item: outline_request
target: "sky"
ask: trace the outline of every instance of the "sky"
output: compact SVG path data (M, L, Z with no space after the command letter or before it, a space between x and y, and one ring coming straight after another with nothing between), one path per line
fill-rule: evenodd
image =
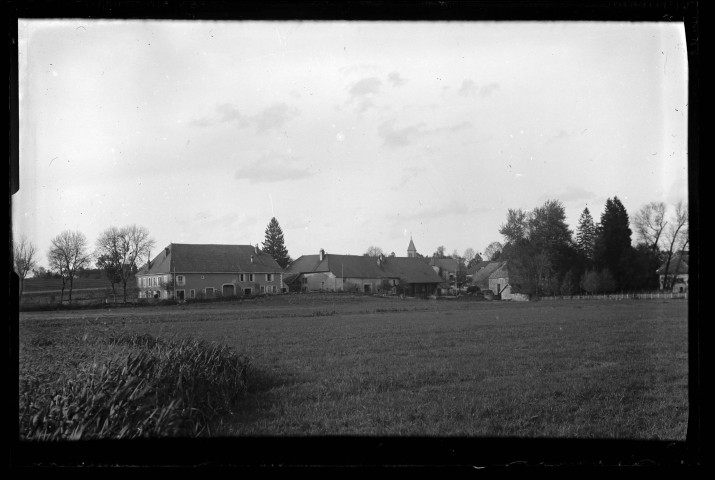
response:
M639 208L652 201L687 201L688 66L683 23L593 22L451 22L256 21L22 20L18 22L20 189L12 198L12 237L26 236L39 250L39 264L46 266L51 239L66 229L82 231L92 247L101 232L111 226L140 225L148 229L159 250L172 243L261 244L271 217L278 219L290 257L326 252L361 255L372 245L404 257L411 237L419 253L430 256L439 246L462 254L467 247L482 253L492 241L504 241L498 231L510 208L530 210L553 198L562 202L572 231L586 206L598 222L607 198L619 197L632 219Z

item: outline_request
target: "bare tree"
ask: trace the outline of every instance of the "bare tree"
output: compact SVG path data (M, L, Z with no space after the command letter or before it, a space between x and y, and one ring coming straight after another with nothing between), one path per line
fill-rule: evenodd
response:
M640 209L636 214L633 220L633 224L635 228L635 232L639 240L645 244L649 248L655 251L659 250L659 243L668 223L666 219L666 204L663 202L651 202Z
M500 242L497 241L490 243L487 247L484 252L484 258L489 261L495 260L495 255L498 258L497 254L500 254L503 249L503 245Z
M687 205L681 201L676 204L674 212L669 221L668 227L663 235L667 245L668 249L666 253L666 262L664 276L663 289L672 289L672 281L677 278L677 268L679 268L680 260L687 248L689 241L689 234ZM670 265L676 251L681 252L678 256L678 263L671 279L669 275Z
M123 267L123 259L120 252L121 232L119 228L112 226L102 232L96 242L96 248L94 255L97 267L103 271L110 282L112 288L112 292L116 295L115 284L122 284L122 278L121 271Z
M464 259L466 264L469 265L469 264L475 257L476 253L474 249L470 247L466 249L465 250L463 256Z
M80 232L64 231L51 240L52 245L48 254L50 265L57 269L62 277L62 292L61 301L63 301L63 295L66 282L69 281L69 302L71 303L73 284L74 277L79 270L89 265L91 256L88 250L88 243L85 235Z
M370 246L365 253L364 256L374 257L378 257L379 255L384 254L383 250L379 247L375 246Z
M18 242L13 245L13 266L15 271L19 277L20 283L20 289L19 294L21 299L24 287L24 281L27 277L28 273L36 267L36 257L37 253L36 248L23 234Z
M143 226L131 225L122 228L110 227L103 232L98 239L96 245L95 255L107 275L115 278L116 282L121 284L123 288L123 299L126 304L127 298L127 285L133 276L141 259L149 255L155 244L154 240L150 238L148 230Z

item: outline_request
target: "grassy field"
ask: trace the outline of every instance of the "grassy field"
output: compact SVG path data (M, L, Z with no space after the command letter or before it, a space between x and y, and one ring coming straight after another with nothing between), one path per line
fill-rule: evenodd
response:
M233 406L214 418L200 436L321 436L325 435L635 439L642 440L685 440L688 416L687 302L680 300L567 301L518 303L409 300L339 295L292 295L245 302L96 310L21 313L19 327L20 394L32 397L33 391L23 391L23 378L49 383L103 360L104 348L83 349L83 340L145 334L165 342L199 341L219 345L251 359L245 382L247 390L232 401Z

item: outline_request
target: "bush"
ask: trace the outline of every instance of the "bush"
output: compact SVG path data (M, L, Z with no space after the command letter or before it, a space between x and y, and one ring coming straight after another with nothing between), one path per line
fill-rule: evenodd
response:
M246 356L236 354L228 347L192 340L169 342L146 335L121 335L99 341L95 347L102 352L103 360L98 361L88 354L73 372L69 372L54 383L41 382L37 377L20 378L19 422L21 438L45 440L154 437L165 436L200 436L206 432L211 421L217 416L229 413L233 404L246 390L246 380L251 361Z

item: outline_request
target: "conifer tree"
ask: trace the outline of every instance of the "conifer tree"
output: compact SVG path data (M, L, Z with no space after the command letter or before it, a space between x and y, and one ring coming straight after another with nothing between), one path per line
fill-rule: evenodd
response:
M597 234L597 229L592 217L588 208L586 207L580 216L577 231L577 245L580 252L589 260L593 260L595 243Z
M291 260L284 243L284 236L281 228L276 218L274 216L270 221L265 231L265 238L262 245L262 251L270 255L274 258L281 268L285 268Z
M602 215L595 248L594 259L600 270L608 268L615 278L618 288L627 288L626 279L626 265L632 252L631 239L631 232L629 218L625 208L617 196L607 200L604 211Z

